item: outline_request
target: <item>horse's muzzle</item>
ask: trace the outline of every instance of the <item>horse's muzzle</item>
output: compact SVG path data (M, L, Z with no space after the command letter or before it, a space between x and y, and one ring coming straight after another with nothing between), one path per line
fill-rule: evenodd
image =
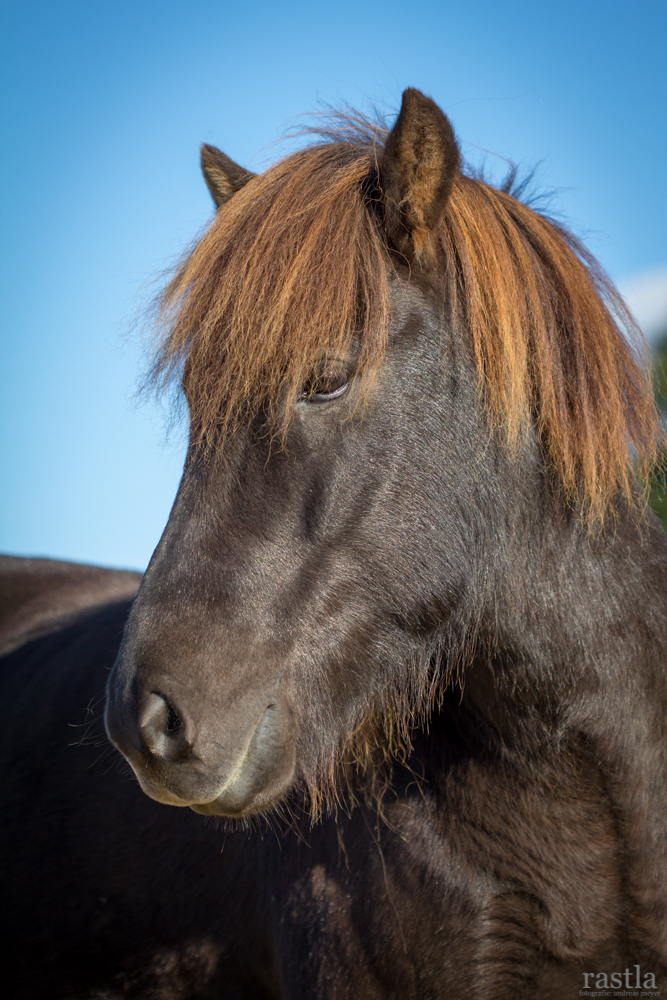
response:
M249 697L229 711L226 719L216 718L214 728L203 729L168 695L154 689L129 704L110 687L105 718L108 737L129 761L144 792L153 799L166 804L190 807L199 813L235 817L247 816L268 809L283 798L293 781L295 766L294 729L291 710L284 700L274 697Z

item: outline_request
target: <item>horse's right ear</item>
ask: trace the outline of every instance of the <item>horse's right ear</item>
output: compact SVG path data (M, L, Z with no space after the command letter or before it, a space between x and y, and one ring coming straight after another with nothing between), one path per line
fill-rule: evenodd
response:
M205 181L218 208L223 205L255 175L238 165L217 148L204 143L201 147L201 166Z
M425 261L431 242L431 235L438 223L452 188L461 157L450 121L435 102L414 88L408 88L403 92L401 109L395 124L387 139L379 164L385 228L389 243L411 260Z

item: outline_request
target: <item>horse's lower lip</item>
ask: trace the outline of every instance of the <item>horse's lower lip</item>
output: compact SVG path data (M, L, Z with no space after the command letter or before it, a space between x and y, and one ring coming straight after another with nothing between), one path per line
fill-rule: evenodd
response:
M250 815L258 810L252 808L252 801L242 800L238 795L234 794L234 789L224 789L214 798L208 801L200 802L171 791L167 788L159 786L146 779L144 775L137 774L142 791L148 796L159 803L179 807L188 807L202 815L212 815L234 817Z
M139 782L144 793L154 800L164 804L180 807L188 807L198 814L209 816L225 816L231 818L238 818L251 815L270 808L273 799L281 796L254 795L249 798L243 795L239 796L234 788L225 789L214 799L204 802L196 802L171 792L166 788L155 786L142 777Z
M202 815L227 815L215 808L215 800L214 802L205 804L191 804L190 808L195 812Z
M201 804L193 803L188 806L198 814L209 816L224 816L232 818L251 815L255 810L249 807L242 809L235 808L227 802L224 795L210 802Z

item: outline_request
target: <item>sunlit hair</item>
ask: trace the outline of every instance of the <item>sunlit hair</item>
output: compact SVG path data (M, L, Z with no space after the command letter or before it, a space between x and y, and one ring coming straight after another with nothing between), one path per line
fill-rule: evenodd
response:
M353 340L360 345L356 376L369 387L385 353L390 317L390 274L394 263L372 202L377 197L378 165L386 132L378 123L347 115L309 147L287 157L246 184L217 213L208 230L184 258L157 301L156 317L163 334L151 375L159 385L181 376L188 400L193 440L222 442L260 409L285 432L294 409L290 404L322 358L345 356ZM438 233L451 301L442 315L463 315L479 370L480 391L491 418L510 448L519 445L535 419L551 474L567 498L579 502L588 519L599 520L615 497L634 497L635 464L648 467L653 462L659 432L650 378L640 335L622 301L594 259L571 234L504 191L462 173L457 178Z

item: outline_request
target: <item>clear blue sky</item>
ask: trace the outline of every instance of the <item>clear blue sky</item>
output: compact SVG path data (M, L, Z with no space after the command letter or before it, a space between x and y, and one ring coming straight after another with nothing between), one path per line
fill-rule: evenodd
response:
M0 306L2 338L0 550L143 568L158 539L176 489L182 458L182 436L177 428L167 440L164 412L154 405L133 405L132 395L143 361L143 346L131 323L153 275L168 266L211 215L211 202L198 171L198 145L210 141L256 171L278 154L271 146L295 116L329 102L397 110L404 86L415 85L436 99L451 117L467 157L478 162L486 150L529 167L540 163L540 185L557 192L553 205L617 280L667 266L667 71L667 7L662 0L562 0L557 4L433 0L340 2L336 4L125 0L3 0L0 9L2 261Z

